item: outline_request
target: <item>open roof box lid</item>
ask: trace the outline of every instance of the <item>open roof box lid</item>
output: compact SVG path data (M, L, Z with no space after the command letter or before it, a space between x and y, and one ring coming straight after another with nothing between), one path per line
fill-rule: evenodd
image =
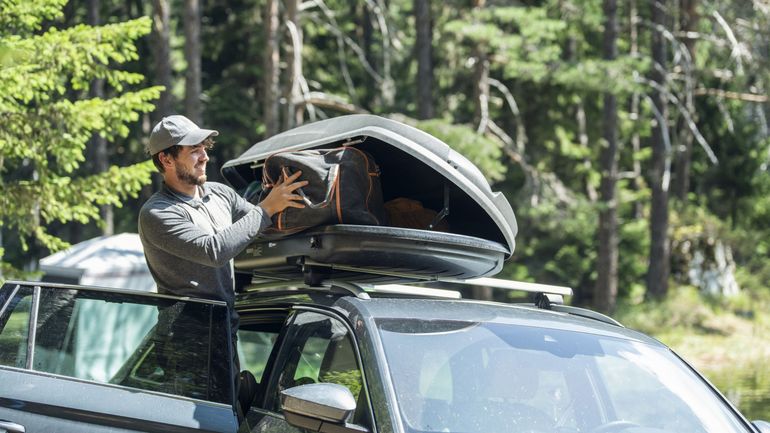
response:
M514 251L517 226L512 208L502 193L492 191L489 184L476 166L438 139L420 130L396 121L372 115L348 115L306 124L257 143L239 157L226 163L222 169L223 176L235 189L243 191L251 183L262 178L262 164L267 157L278 152L354 146L371 154L380 168L384 202L402 197L420 201L424 207L439 212L448 212L444 219L450 225L447 232L395 227L348 225L322 226L279 239L257 240L235 259L236 272L250 274L254 283L281 280L303 280L309 284L319 284L325 279L376 283L444 279L463 279L495 275Z

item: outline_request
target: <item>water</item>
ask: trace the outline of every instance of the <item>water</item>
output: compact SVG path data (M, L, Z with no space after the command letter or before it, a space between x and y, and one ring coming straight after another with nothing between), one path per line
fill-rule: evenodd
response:
M761 420L770 421L770 367L756 363L748 368L740 369L724 369L718 372L705 374L714 385L750 420Z

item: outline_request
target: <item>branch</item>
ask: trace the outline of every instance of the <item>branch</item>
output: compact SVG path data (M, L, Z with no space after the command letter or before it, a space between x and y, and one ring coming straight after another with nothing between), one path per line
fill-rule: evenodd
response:
M503 129L496 124L493 120L489 119L487 126L489 131L496 136L505 143L505 145L509 147L513 145L514 141Z
M744 101L761 103L768 102L768 96L759 94L728 91L720 89L699 87L695 89L694 94L698 96L708 95L711 96L717 96L723 98L740 100Z
M503 83L496 79L492 78L488 78L489 84L497 89L503 94L511 110L516 126L516 150L520 153L524 153L527 140L526 132L524 123L521 119L520 111L515 99L510 91Z
M291 77L292 85L291 96L292 100L296 100L301 91L301 98L306 101L309 93L309 89L305 78L301 71L302 65L302 59L301 54L302 44L299 32L294 22L287 21L286 25L289 31L293 48L293 70L295 75ZM305 103L311 122L316 120L315 107L311 104Z
M366 0L365 3L376 18L376 22L382 35L382 53L383 69L382 73L383 77L382 81L378 82L380 86L381 95L386 106L392 105L394 97L395 88L391 74L391 56L390 54L391 38L384 12L386 10L386 6L382 0Z
M734 133L734 123L731 116L724 103L724 99L720 98L716 98L716 103L719 111L723 116L727 124L728 130L730 133Z
M708 157L713 164L718 164L718 160L710 146L699 131L688 110L682 104L679 99L665 88L653 81L637 77L637 81L647 84L666 95L668 101L674 103L679 110L680 114L684 117L686 123L699 143L706 153Z
M731 57L736 59L739 74L743 74L743 67L741 57L746 56L747 60L751 60L751 56L741 45L736 38L734 33L722 16L715 9L712 13L718 23L724 30L732 46Z
M650 96L645 94L645 98L649 103L658 122L658 126L661 130L665 148L666 149L665 154L664 173L661 182L663 191L668 191L670 182L671 151L671 145L667 121L658 109Z
M349 46L357 56L361 62L364 68L378 84L382 82L383 78L376 72L366 58L366 56L361 47L341 31L331 10L325 4L322 0L313 0L316 5L322 10L325 16L329 19L330 23L321 23L328 29L340 40Z
M311 104L323 108L328 108L347 113L367 114L368 111L338 96L329 94L322 92L309 92L293 102L298 105L304 105Z

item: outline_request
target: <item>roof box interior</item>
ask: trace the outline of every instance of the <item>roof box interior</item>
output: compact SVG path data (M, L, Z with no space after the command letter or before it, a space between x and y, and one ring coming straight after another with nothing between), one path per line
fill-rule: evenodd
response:
M510 205L501 192L493 192L479 169L443 142L424 132L399 122L373 115L349 115L307 124L257 143L239 157L226 163L222 169L223 176L237 190L241 191L262 178L262 162L276 152L354 146L371 154L379 166L384 202L402 197L417 200L426 208L445 215L443 221L449 225L444 232L398 227L336 225L314 228L282 239L258 240L235 260L236 271L254 274L254 278L309 279L308 274L317 273L311 280L326 279L380 282L448 278L468 278L492 275L500 270L505 259L509 258L515 248L516 221Z

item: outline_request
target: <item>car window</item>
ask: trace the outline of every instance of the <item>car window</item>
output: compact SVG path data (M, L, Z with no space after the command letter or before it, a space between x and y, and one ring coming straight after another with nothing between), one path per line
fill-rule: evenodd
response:
M22 368L26 367L29 326L29 321L32 302L33 290L29 287L21 287L12 289L15 293L8 302L0 320L0 365L3 365Z
M258 328L241 326L238 332L238 353L241 369L250 371L254 376L257 382L260 383L264 374L269 359L280 331L280 327L271 326L266 328L262 327Z
M426 432L455 431L485 433L495 431L525 431L575 433L583 431L608 432L614 429L700 433L746 432L745 428L726 403L685 365L663 348L637 341L558 329L542 328L506 323L408 319L378 319L377 324L406 432Z
M220 402L229 402L232 379L226 354L220 347L227 347L226 308L202 303L175 302L167 299L99 291L50 288L42 287L37 305L32 303L31 287L17 293L18 302L11 301L0 322L5 324L0 335L3 365L26 367L30 362L24 360L29 332L24 324L31 314L36 317L31 365L32 370L98 382L115 384Z
M336 383L347 387L359 403L353 421L360 424L367 423L365 397L362 393L362 374L357 358L353 339L345 325L335 318L314 312L298 312L287 331L287 345L284 351L284 364L280 367L277 387L272 391L273 410L279 411L279 391L296 386L311 383Z

